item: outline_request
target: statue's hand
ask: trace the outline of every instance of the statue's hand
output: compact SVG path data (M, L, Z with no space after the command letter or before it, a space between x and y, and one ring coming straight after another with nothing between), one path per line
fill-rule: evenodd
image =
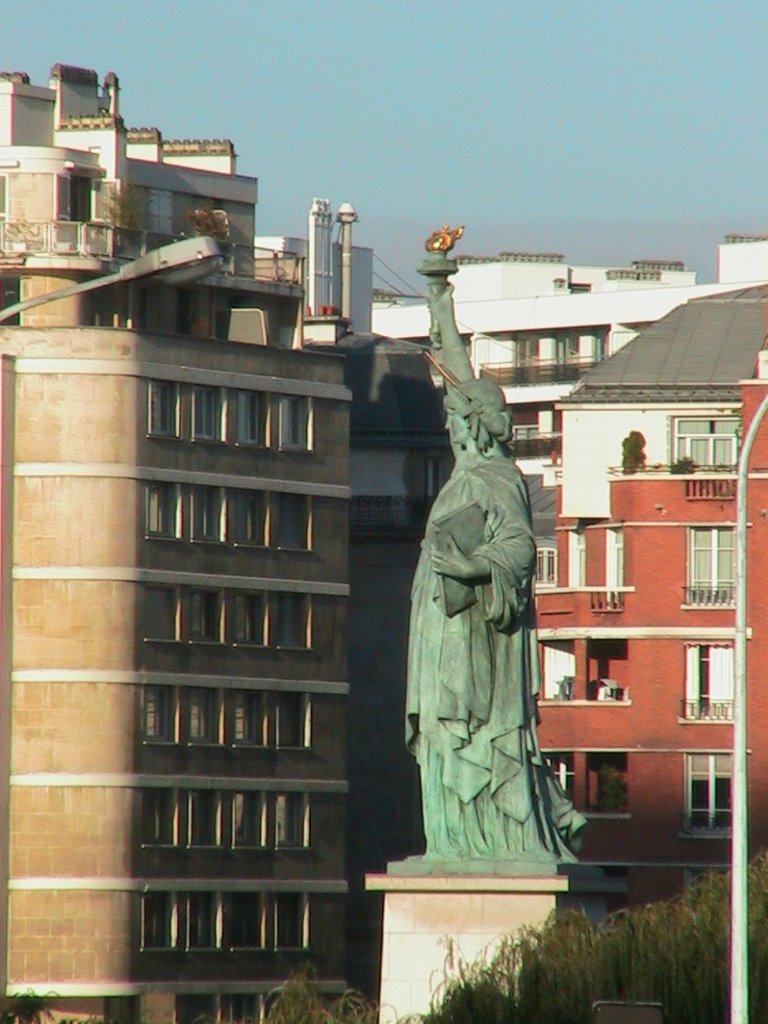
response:
M490 574L490 566L487 560L480 556L465 556L451 537L446 537L443 545L432 549L431 558L433 569L440 574L463 580L487 578Z

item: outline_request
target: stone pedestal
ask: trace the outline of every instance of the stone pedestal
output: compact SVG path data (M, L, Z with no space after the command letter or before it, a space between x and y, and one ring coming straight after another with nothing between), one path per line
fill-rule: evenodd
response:
M391 866L388 874L367 875L366 889L384 892L380 1009L380 1024L389 1024L409 1015L426 1012L457 964L474 962L479 956L491 955L504 937L527 925L539 927L556 907L557 897L569 890L569 877L555 871L525 874L474 874L402 873L407 863Z

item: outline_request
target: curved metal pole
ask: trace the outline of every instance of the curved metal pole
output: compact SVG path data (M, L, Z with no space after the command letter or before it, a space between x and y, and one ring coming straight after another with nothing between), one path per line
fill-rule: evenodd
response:
M739 459L737 479L737 519L735 541L736 545L733 734L731 881L731 986L730 1024L749 1024L748 877L748 841L747 720L746 652L747 574L747 490L749 458L757 432L768 410L768 396L766 394L751 422L743 443Z

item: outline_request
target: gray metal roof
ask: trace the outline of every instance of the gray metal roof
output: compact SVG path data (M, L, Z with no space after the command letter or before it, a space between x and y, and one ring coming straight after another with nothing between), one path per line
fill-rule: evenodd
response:
M585 375L565 402L604 401L657 401L671 398L738 394L737 381L754 377L759 351L765 347L768 286L757 286L692 300L678 307L644 330L630 343Z
M351 334L340 339L334 350L345 357L345 382L353 394L350 425L352 444L413 446L448 446L441 392L433 385L428 364L421 346L407 341L366 334Z

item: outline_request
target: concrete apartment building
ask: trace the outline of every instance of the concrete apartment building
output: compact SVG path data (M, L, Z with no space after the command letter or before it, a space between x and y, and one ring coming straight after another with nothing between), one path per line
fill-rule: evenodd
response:
M736 284L762 282L768 274L768 242L760 236L732 236L718 249L718 283L696 285L696 275L677 260L637 260L628 267L605 267L569 264L560 253L506 252L493 257L458 255L459 271L454 278L457 322L469 345L474 369L499 383L513 412L516 458L526 474L541 474L551 484L562 457L562 421L556 402L568 395L582 376L637 336L640 331L689 299L728 290ZM373 315L373 330L398 338L424 342L429 332L429 314L424 302L398 305L378 303Z
M765 285L692 300L667 314L609 360L594 368L560 406L563 419L563 462L558 501L557 553L551 585L538 586L538 610L543 672L541 737L576 805L590 816L582 858L627 881L629 901L638 904L672 895L701 870L729 866L731 749L734 678L734 534L736 515L736 466L741 441L768 386L765 345L767 289ZM763 425L753 451L748 486L747 583L750 840L752 855L768 845L768 708L762 674L768 657L765 511L768 506L768 432ZM644 440L645 465L622 462L622 442L635 430Z
M45 994L62 1014L101 1013L114 1020L161 1019L185 1024L201 1014L227 1022L259 1017L266 994L293 969L309 960L326 990L344 986L344 842L348 449L348 396L341 361L301 349L301 269L290 255L254 259L255 179L236 173L234 149L229 141L164 141L158 129L125 130L115 76L56 64L47 87L33 86L22 73L0 75L0 305L99 277L182 235L215 235L224 253L224 266L194 283L153 276L43 304L0 326L2 496L0 696L0 850L0 970L5 994Z

